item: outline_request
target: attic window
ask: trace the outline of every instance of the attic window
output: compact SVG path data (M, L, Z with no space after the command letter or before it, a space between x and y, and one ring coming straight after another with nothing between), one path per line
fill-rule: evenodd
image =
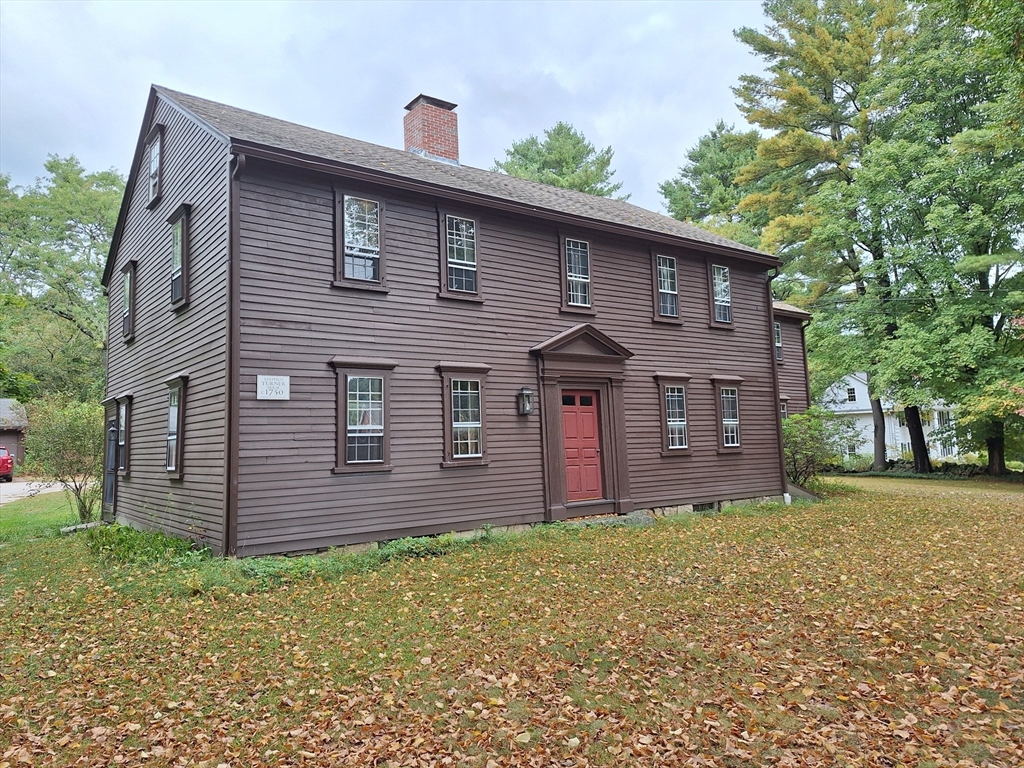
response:
M146 153L143 164L143 168L148 180L148 189L149 203L148 207L152 208L158 203L162 193L163 161L163 143L164 125L158 124L151 130L146 143Z

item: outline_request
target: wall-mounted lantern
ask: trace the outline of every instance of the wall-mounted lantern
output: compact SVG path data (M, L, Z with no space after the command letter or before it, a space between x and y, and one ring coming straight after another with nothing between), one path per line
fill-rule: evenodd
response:
M529 387L522 387L516 395L517 407L517 413L522 416L531 415L534 411L534 393Z

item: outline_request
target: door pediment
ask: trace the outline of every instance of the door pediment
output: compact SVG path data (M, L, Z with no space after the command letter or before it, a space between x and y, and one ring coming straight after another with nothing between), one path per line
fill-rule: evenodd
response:
M604 333L588 323L583 323L566 330L533 347L530 352L538 357L555 359L560 358L589 359L606 363L611 362L621 363L633 356L632 352Z

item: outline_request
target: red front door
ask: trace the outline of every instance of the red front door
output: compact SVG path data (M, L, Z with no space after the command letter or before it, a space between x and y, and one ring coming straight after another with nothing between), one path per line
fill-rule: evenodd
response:
M600 453L598 414L598 391L566 391L562 393L562 409L565 452L567 497L568 502L603 498Z

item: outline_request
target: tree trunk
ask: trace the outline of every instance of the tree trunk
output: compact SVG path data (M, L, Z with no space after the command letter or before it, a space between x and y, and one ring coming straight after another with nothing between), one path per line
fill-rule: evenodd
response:
M872 411L873 429L873 443L874 455L872 467L873 471L885 471L888 467L885 431L885 421L884 414L880 399L871 399L870 402Z
M988 454L988 467L987 471L990 476L1000 476L1006 474L1006 470L1004 446L1004 424L1001 420L992 424L991 432L992 436L986 438L986 442Z
M914 472L923 474L932 472L932 468L928 453L927 443L924 436L920 412L918 406L907 406L904 412L907 425L909 431L914 462Z

